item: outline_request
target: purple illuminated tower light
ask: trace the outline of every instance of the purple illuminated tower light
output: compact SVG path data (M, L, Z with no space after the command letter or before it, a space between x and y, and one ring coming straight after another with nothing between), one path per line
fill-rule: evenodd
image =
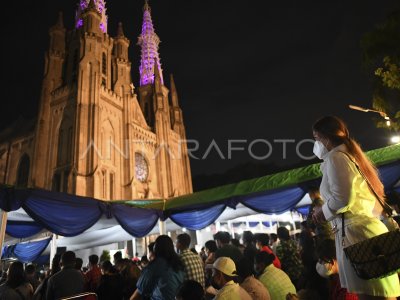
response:
M96 7L98 11L101 15L102 16L102 20L100 24L100 28L105 34L107 31L107 20L108 18L106 14L106 9L105 4L106 4L104 0L94 0ZM80 2L76 11L76 18L75 20L76 28L80 28L83 24L81 17L82 12L87 8L90 1L91 0L80 0Z
M155 62L160 75L161 83L164 84L163 79L162 72L158 50L159 46L160 40L154 30L151 15L151 10L148 3L148 0L145 0L143 19L142 30L141 34L138 39L138 45L141 46L141 63L139 67L140 77L140 86L154 83L154 73Z

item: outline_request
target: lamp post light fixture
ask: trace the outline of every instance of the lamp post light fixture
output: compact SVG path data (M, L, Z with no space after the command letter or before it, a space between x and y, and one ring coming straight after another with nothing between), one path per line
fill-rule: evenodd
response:
M392 136L391 139L391 143L396 144L400 143L400 136L398 135L394 136Z
M376 110L353 105L349 105L350 110L351 109L360 111L365 112L373 112L377 113L386 120L386 125L389 127L391 124L390 118L388 116L385 112Z

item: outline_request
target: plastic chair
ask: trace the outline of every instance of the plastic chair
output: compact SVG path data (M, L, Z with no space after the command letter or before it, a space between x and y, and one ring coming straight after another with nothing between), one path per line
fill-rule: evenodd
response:
M97 294L92 292L86 292L84 293L76 294L65 298L61 298L57 300L97 300Z

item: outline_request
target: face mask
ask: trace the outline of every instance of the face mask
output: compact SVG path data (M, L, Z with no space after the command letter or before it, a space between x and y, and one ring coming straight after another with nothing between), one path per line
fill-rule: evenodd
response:
M316 266L316 270L319 275L324 278L330 278L328 277L334 274L333 269L333 265L330 263L326 263L322 264L319 262L317 262Z
M323 143L319 141L315 141L314 145L313 152L319 159L322 159L328 152L327 148L323 145Z

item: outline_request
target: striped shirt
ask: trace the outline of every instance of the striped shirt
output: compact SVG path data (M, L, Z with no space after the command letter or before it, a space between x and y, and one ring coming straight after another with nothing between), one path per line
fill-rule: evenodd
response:
M185 268L185 275L184 280L193 280L199 282L204 288L205 286L205 275L203 263L200 257L188 249L186 249L181 252L180 257L183 264Z

